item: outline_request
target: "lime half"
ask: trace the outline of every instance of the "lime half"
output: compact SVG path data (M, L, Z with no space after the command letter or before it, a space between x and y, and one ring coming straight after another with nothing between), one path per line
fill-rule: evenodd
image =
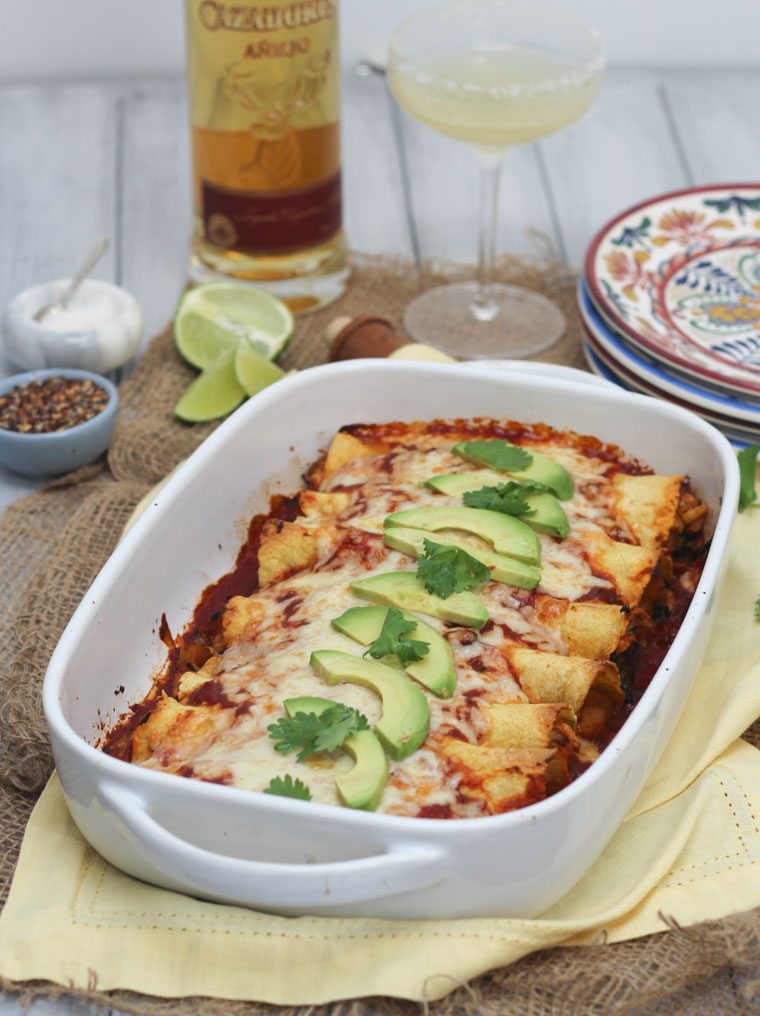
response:
M246 397L246 393L236 377L233 353L228 353L201 374L187 389L177 403L174 410L175 415L183 421L190 423L211 421L228 415L242 403Z
M283 352L292 336L294 328L293 315L284 303L263 290L231 282L202 284L186 293L180 302L174 321L175 340L180 353L192 365L202 370L211 367L225 354L232 353L243 340L248 347L268 360L274 360Z
M237 349L234 361L234 369L238 381L248 396L252 396L271 384L281 379L286 374L283 370L249 346L246 342L241 342Z

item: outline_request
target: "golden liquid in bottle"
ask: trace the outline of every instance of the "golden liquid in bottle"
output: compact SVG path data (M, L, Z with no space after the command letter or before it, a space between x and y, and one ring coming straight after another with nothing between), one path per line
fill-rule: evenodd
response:
M186 0L195 218L192 273L197 280L222 277L259 283L284 298L295 311L313 309L342 294L348 274L341 208L339 104L339 64L337 46L337 4L331 0L234 4L209 0Z

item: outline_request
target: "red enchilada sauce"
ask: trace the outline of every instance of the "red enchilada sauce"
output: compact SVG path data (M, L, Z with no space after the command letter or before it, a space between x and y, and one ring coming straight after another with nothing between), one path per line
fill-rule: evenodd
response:
M188 670L198 670L220 648L222 615L229 599L234 596L251 596L258 588L258 552L262 529L265 523L272 518L291 521L297 517L299 510L298 498L275 495L270 499L270 513L253 516L249 524L246 539L239 551L233 569L204 589L195 608L191 621L180 635L172 637L165 615L161 618L159 634L168 651L167 664L145 700L133 706L107 734L101 747L106 754L127 761L131 761L131 740L135 730L148 716L163 693L175 697L180 677ZM192 692L188 704L202 704L200 699L192 700ZM219 704L237 705L230 702Z

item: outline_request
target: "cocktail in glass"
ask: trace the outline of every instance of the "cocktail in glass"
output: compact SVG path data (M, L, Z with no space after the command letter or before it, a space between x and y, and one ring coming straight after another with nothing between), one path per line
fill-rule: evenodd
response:
M596 32L571 18L535 5L531 0L462 0L411 15L392 34L388 62L388 81L397 101L416 119L442 134L471 145L477 156L481 175L479 262L477 281L440 286L417 297L406 310L405 326L415 340L430 343L455 356L469 358L526 356L544 350L562 335L565 325L563 315L551 301L529 290L493 282L499 183L504 154L510 147L543 138L579 118L593 102L604 63L603 47Z

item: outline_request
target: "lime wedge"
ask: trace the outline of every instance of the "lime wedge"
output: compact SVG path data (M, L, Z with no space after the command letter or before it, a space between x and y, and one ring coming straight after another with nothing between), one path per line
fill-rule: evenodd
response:
M177 403L174 410L175 415L183 421L191 423L210 421L229 415L246 397L246 393L236 378L233 354L229 353L221 358L198 377L187 389Z
M245 340L250 348L269 360L274 360L283 352L293 334L294 327L293 316L285 304L265 291L236 283L220 282L201 285L187 292L180 302L174 321L175 340L180 353L188 362L202 370L210 367L222 356L235 350L241 341Z
M248 396L252 396L266 387L284 377L285 373L282 369L249 346L247 342L241 342L237 349L234 360L234 370L238 381Z

